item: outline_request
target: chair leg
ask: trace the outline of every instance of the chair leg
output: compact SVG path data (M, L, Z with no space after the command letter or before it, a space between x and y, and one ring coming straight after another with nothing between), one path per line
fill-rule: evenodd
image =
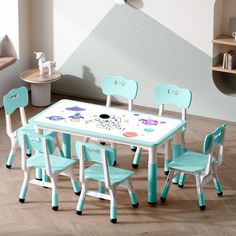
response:
M105 185L103 181L98 181L98 192L101 193L105 193ZM103 198L99 198L101 200L105 200Z
M85 198L87 190L87 182L86 180L83 184L82 182L82 188L81 192L77 205L76 210L76 214L81 215L82 215L82 213L85 201Z
M134 208L137 208L139 204L138 201L137 197L135 192L130 178L128 178L127 181L127 185L130 198L132 205Z
M55 138L55 142L58 152L61 157L65 157L62 147L60 143L58 135L56 135Z
M73 189L75 194L79 196L81 192L81 190L77 180L75 176L74 172L72 168L71 168L69 169L68 170L68 171L71 181Z
M13 138L13 141L11 138L11 148L10 152L8 156L8 159L6 164L6 168L10 169L12 166L12 164L14 160L14 155L16 151L17 147L17 142L16 138Z
M162 191L160 199L163 203L166 199L170 188L170 187L173 177L175 171L172 169L170 169L168 176Z
M203 188L200 177L199 175L195 175L197 189L198 197L199 208L202 210L206 209L205 208L205 197L203 192Z
M186 180L186 174L185 173L181 173L179 179L178 186L181 188L183 188Z
M58 175L56 174L52 174L54 175L50 176L51 181L52 185L52 210L57 211L58 209L58 194L57 187Z
M46 169L42 170L42 181L45 182L49 182L49 178L47 174L46 175L46 170L44 170Z
M111 146L115 151L116 152L117 148L116 150L116 144L112 142L111 145ZM114 161L113 166L116 166L117 162L117 157L116 153L115 154L115 158Z
M112 186L112 188L109 188L109 192L111 196L110 207L110 222L114 224L117 223L117 211L116 196L116 186Z
M167 175L169 174L169 168L168 166L171 161L171 154L170 156L171 150L170 151L171 147L171 140L167 140L169 141L165 142L165 154L164 169L164 174Z
M180 144L173 144L173 148L172 159L174 160L179 157L182 153L182 145ZM174 178L173 177L172 183L177 184L178 184L179 180L179 175L177 176Z
M212 168L213 172L213 179L215 188L217 192L218 197L219 196L223 196L223 191L219 180L217 168L216 164L214 164Z
M36 168L36 180L42 181L43 177L42 173L42 169L38 168Z
M132 166L134 169L137 169L141 159L142 152L140 151L142 151L140 147L137 147L137 149L135 153L133 161Z
M26 195L28 190L28 186L30 178L31 169L29 168L26 169L28 170L24 171L24 178L22 186L20 191L19 198L19 202L24 203L25 201Z

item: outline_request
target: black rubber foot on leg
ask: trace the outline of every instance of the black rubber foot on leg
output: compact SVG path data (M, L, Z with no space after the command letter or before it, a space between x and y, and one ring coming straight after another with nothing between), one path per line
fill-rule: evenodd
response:
M149 205L153 206L157 205L157 202L148 202Z
M203 211L204 209L205 211L205 205L201 206L198 207Z
M22 203L26 202L25 201L25 199L19 198L19 202Z
M135 203L137 204L132 204L133 208L138 208L139 204L140 203Z
M176 185L179 183L177 182L171 182Z
M38 181L42 181L42 179L38 178L34 178Z
M178 187L183 189L184 187L184 185L178 184Z
M110 222L114 224L118 223L117 222L117 219L110 219Z
M31 153L27 153L25 154L29 157L31 157L32 154Z
M135 170L136 169L138 168L138 164L132 164L132 166Z
M114 161L113 166L116 166L117 162L118 161Z
M77 216L78 215L82 215L82 211L76 211Z
M101 145L106 145L106 143L104 142L100 142Z
M137 148L136 146L131 146L130 149L134 152L136 152Z
M160 197L161 202L165 202L166 200L166 198Z
M75 195L80 196L81 192L80 190L79 192L75 192Z
M169 171L164 171L164 174L167 176L169 173Z
M58 211L58 206L54 206L53 205L52 210L57 211Z
M223 192L218 193L216 194L221 197L222 195L223 197Z
M12 165L10 165L6 164L6 168L11 169Z

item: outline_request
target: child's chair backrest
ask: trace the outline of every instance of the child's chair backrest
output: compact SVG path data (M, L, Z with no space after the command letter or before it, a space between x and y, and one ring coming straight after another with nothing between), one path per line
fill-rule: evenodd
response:
M28 105L28 92L27 88L23 86L19 88L13 89L4 96L3 101L5 112L7 115L11 115L17 108L24 107Z
M45 160L46 171L49 176L52 174L51 163L50 164L49 154L53 154L55 150L55 144L54 139L50 136L44 136L33 131L29 131L25 129L25 131L22 127L21 132L21 137L19 138L23 139L18 143L21 143L22 157L22 169L25 170L26 168L26 148L30 148L31 150L35 150L39 155L39 153L43 154L44 162Z
M30 148L30 150L34 150L38 152L43 153L45 150L43 145L43 141L44 139L46 140L47 148L49 152L49 154L53 154L55 150L55 142L52 136L44 136L31 130L27 130L26 128L22 128L18 131L19 133L20 134L16 136L20 139L22 135L24 135L26 143L27 143L27 148ZM22 142L19 142L20 147L22 146Z
M221 164L223 160L223 155L224 137L226 125L226 123L223 123L222 125L217 128L217 129L206 136L204 141L203 148L203 152L207 154L212 154L214 150L214 148L219 148L218 163L219 164Z
M138 85L136 81L134 80L129 80L122 76L104 76L102 80L102 90L105 95L107 95L107 102L106 106L111 106L111 95L118 95L123 97L129 100L129 110L132 110L132 101L136 98L138 90Z
M9 137L11 137L13 133L11 118L11 115L15 110L19 108L20 111L21 125L24 126L27 124L27 121L25 113L24 107L28 105L28 100L29 100L28 96L28 92L27 88L23 86L19 88L13 89L4 96L3 101L4 108L6 117L6 130Z
M106 146L102 146L92 143L85 143L77 141L75 144L75 147L76 153L79 159L82 158L83 158L84 161L90 161L98 163L103 164L103 151L105 151L108 165L113 165L115 158L116 153L115 149Z
M169 104L175 105L176 106L182 109L182 119L186 120L186 109L190 107L192 99L192 94L190 90L185 88L181 88L173 84L164 84L160 85L157 85L155 88L155 99L158 104L160 104L159 115L162 115L164 109L164 105Z

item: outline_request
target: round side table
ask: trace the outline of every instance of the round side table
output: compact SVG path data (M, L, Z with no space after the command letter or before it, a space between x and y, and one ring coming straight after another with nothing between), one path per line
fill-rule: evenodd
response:
M30 69L25 71L20 74L20 78L24 81L30 83L31 89L31 91L32 105L37 106L48 106L51 102L51 83L56 81L60 79L61 77L61 73L57 71L55 71L50 75L46 74L48 73L43 73L41 76L38 69Z

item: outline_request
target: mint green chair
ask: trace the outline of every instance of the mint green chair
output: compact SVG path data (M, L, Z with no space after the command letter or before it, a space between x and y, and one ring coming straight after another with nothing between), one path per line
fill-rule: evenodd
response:
M136 81L134 80L129 80L127 79L123 76L104 76L102 80L102 89L103 93L107 96L106 102L106 106L109 107L111 106L112 96L116 96L117 95L122 97L128 99L128 110L132 112L133 100L136 98L138 90L138 85Z
M203 210L205 209L205 197L203 191L203 186L212 180L214 181L214 185L216 189L218 196L222 196L223 194L222 188L219 180L218 173L218 166L222 164L223 158L224 140L224 136L226 124L224 123L214 131L206 136L204 141L203 148L203 153L194 152L188 151L183 154L170 163L169 164L170 171L165 184L162 191L161 197L161 201L165 201L167 197L170 187L171 182L174 177L180 173L190 174L195 176L198 196L198 201L200 209ZM218 157L213 157L214 149L218 148Z
M162 84L160 85L156 85L154 93L155 99L155 100L159 105L160 103L159 110L159 116L163 116L164 111L166 105L173 105L180 109L181 109L181 118L182 120L186 120L186 112L189 107L190 107L192 99L192 94L190 90L185 88L181 88L173 84ZM167 176L169 171L168 164L171 160L171 139L170 139L165 142L164 151L165 154L164 171ZM138 148L135 154L132 166L136 169L138 167L141 157L141 148ZM182 141L184 147L185 145L185 141L184 137L185 131L185 126L183 129L182 136ZM176 155L173 149L173 157L174 159ZM161 151L160 147L158 151Z
M82 188L81 193L76 209L76 213L81 216L83 208L85 201L85 196L87 195L95 197L102 199L110 200L110 220L113 224L117 222L117 211L116 194L116 190L118 185L127 189L129 193L130 199L133 207L138 207L138 201L132 185L131 178L130 178L134 173L131 171L114 167L112 167L115 157L116 153L114 149L110 147L102 146L92 143L84 143L77 141L75 145L76 154L80 160L80 181L82 184ZM88 180L95 180L99 182L99 191L97 192L88 190ZM96 163L85 169L84 166L85 161L91 161ZM105 194L105 186L108 190L108 194Z
M101 83L103 94L107 95L106 100L106 107L111 107L112 105L112 96L118 96L123 98L128 99L128 110L132 112L133 106L133 102L137 95L138 89L138 83L134 80L130 80L126 78L123 76L104 76ZM111 142L111 146L115 149L115 144ZM100 144L105 145L105 142L101 141L100 140ZM114 160L114 165L116 165L116 160ZM88 139L84 140L88 142Z
M10 153L9 153L7 162L6 167L10 169L12 165L14 159L14 155L17 149L17 130L19 129L13 130L12 125L12 116L14 112L18 109L19 109L20 113L20 118L22 127L27 127L28 130L34 130L34 129L33 125L28 124L27 121L25 112L25 108L28 104L29 100L28 96L28 92L27 88L23 86L19 88L13 89L6 94L3 99L3 103L5 112L6 124L6 131L11 141L11 148ZM44 132L45 134L50 135L55 139L57 146L59 152L60 152L62 156L63 154L56 132ZM31 150L27 149L27 152L29 156L30 154Z
M19 202L24 203L28 189L28 185L30 181L31 170L37 168L41 169L46 172L47 176L49 176L51 183L42 184L42 186L51 187L52 189L52 209L57 212L58 208L58 194L57 187L58 175L62 172L66 174L70 177L73 188L76 195L80 195L80 188L76 178L73 171L73 165L79 160L74 160L51 154L55 152L55 143L54 139L50 136L44 136L35 132L24 127L22 128L20 133L21 143L22 169L24 172L24 178L22 186L20 191L19 198ZM27 158L26 151L28 145L34 153L31 157Z

